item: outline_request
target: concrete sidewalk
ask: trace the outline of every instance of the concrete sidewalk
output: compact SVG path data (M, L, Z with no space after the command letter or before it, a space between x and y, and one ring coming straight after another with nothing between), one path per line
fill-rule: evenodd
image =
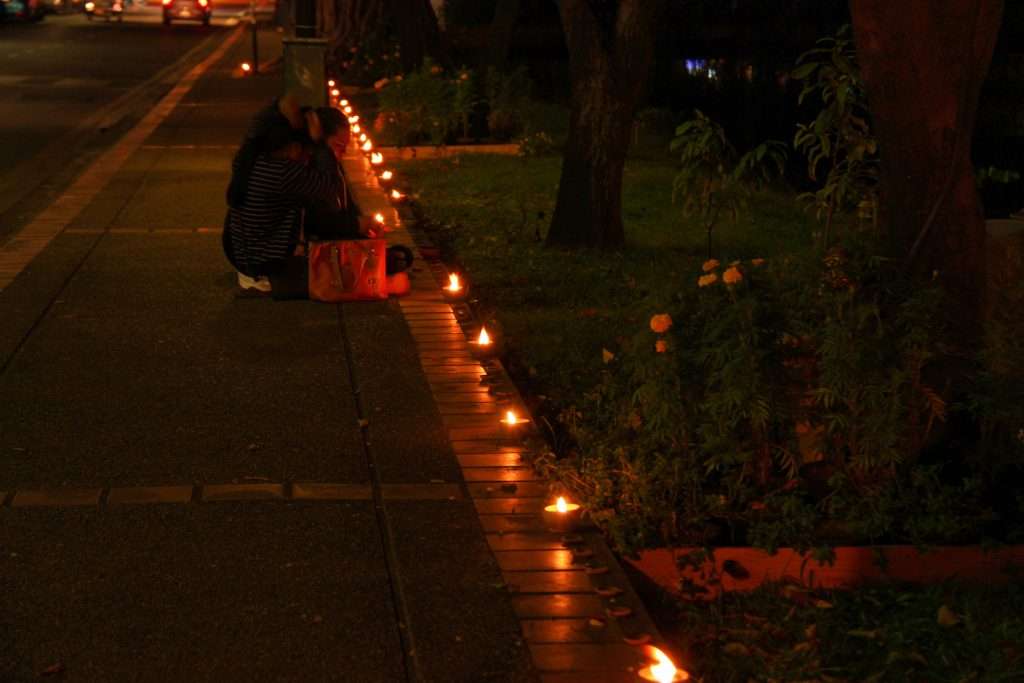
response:
M280 77L238 78L236 65L248 56L248 39L235 39L134 149L121 146L92 188L83 185L62 206L84 203L51 219L54 238L21 235L42 248L0 294L0 680L31 680L48 671L70 681L222 681L249 680L431 681L532 680L535 676L504 579L485 538L397 301L339 306L240 298L219 246L229 162L252 114L279 92ZM278 34L270 34L260 56L270 59Z
M243 79L237 65L250 56L248 35L226 30L152 113L13 240L0 246L0 587L0 680L23 681L51 674L70 681L541 681L553 683L632 681L654 628L597 532L569 538L546 531L539 516L548 488L532 470L522 438L498 429L497 416L519 397L500 365L475 362L465 344L473 323L440 299L440 265L419 261L407 299L340 305L241 298L219 243L230 160L253 113L280 92L280 73ZM344 160L357 201L366 213L384 211L399 227L389 239L414 244L358 154ZM261 33L261 59L271 64L280 51L279 34Z

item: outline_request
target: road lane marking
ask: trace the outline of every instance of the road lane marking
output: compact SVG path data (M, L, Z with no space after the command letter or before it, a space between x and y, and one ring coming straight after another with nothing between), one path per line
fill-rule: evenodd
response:
M110 181L128 159L169 115L205 72L223 57L244 32L238 28L201 62L188 71L170 91L112 148L106 151L85 170L60 197L10 239L0 250L0 254L3 258L0 267L0 292L4 291L17 276L92 200Z

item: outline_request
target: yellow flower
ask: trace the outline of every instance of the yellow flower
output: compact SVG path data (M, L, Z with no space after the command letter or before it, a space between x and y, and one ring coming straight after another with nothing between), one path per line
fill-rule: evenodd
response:
M653 316L650 321L650 328L656 333L661 334L667 332L671 327L673 323L671 317L667 314L659 314Z
M738 268L734 267L729 267L723 274L723 281L728 285L732 285L741 281L744 278Z
M664 340L658 339L655 344L655 349L657 353L665 353L667 350L667 342Z
M716 259L710 259L702 264L702 270L706 273L711 271L720 266L720 261Z
M699 287L704 287L712 284L718 280L718 275L715 273L711 273L706 275L699 277L698 282Z
M766 259L762 258L756 258L751 260L751 264L755 266L760 266L764 264Z

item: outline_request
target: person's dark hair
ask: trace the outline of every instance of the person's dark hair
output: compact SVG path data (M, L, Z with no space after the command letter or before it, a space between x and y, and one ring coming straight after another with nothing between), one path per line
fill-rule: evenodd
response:
M297 130L293 129L289 126L274 126L267 134L264 140L263 149L264 154L269 155L291 144L296 142L301 144L306 137L304 131Z
M319 107L316 110L325 139L334 135L341 129L347 129L348 123L342 112L332 107Z

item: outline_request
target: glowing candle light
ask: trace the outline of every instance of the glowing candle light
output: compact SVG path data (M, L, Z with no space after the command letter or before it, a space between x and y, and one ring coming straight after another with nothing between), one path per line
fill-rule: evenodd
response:
M554 504L545 506L542 512L542 516L547 528L557 532L569 532L575 530L579 524L582 510L579 504L567 502L563 496L559 496Z
M462 286L461 284L459 275L455 273L451 273L449 276L449 283L446 289L451 292L458 292L462 290Z
M331 96L336 98L340 96L340 90L339 90L335 88L330 91Z
M371 154L371 164L375 165L379 165L383 163L383 156L380 152L375 152Z
M373 146L371 141L367 140L366 140L362 146L361 149L365 152L369 152L372 150Z
M334 88L336 84L335 80L331 79L329 79L328 82L328 87L333 88Z
M388 181L392 180L393 176L392 171L388 170L384 170L380 176L383 181Z
M341 99L339 103L341 107L346 107L350 104L349 103L347 99ZM345 112L348 113L350 112Z
M524 421L517 416L513 410L506 411L506 416L501 421L507 425L514 426Z
M352 127L352 132L357 134L361 133L361 127L357 124L353 124Z
M250 72L252 67L251 66L248 62L244 62L241 64L241 68L243 72L248 73Z
M400 201L405 197L402 193L396 189L393 189L390 196L392 200L396 201Z
M359 122L360 118L358 115L353 115L348 117L348 120L350 124L355 124Z
M383 214L378 212L374 214L374 220L378 223L382 225L385 223L385 219L383 215Z
M360 133L359 138L360 142L365 142L367 139L367 135L364 133Z
M677 668L666 654L658 648L652 648L655 662L640 670L640 676L645 680L655 683L675 683L689 680L690 676L686 671Z
M352 110L351 106L349 106L343 105L343 112L347 115L351 114Z

